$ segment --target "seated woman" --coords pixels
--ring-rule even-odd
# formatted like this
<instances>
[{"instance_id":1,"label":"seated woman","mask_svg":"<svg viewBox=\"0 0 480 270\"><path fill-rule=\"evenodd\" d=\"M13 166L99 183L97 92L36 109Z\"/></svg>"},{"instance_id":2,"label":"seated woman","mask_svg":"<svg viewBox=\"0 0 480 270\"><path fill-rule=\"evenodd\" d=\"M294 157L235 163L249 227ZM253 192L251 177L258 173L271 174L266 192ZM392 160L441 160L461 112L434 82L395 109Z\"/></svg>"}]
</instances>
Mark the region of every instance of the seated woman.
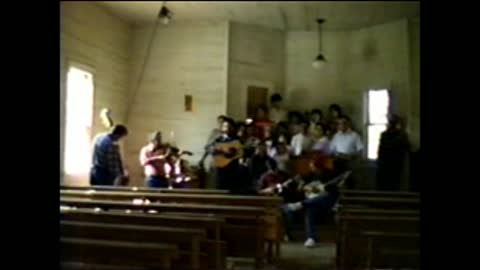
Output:
<instances>
[{"instance_id":1,"label":"seated woman","mask_svg":"<svg viewBox=\"0 0 480 270\"><path fill-rule=\"evenodd\" d=\"M329 140L325 131L326 131L326 126L322 124L316 124L310 131L310 135L313 141L311 150L317 152L328 154L329 150Z\"/></svg>"},{"instance_id":2,"label":"seated woman","mask_svg":"<svg viewBox=\"0 0 480 270\"><path fill-rule=\"evenodd\" d=\"M324 156L318 156L310 162L311 174L304 180L300 180L300 187L304 183L308 183L303 186L305 193L305 199L295 203L290 203L282 207L283 212L286 224L286 233L288 238L291 238L292 222L295 212L301 209L305 209L306 227L307 239L304 245L307 247L313 247L318 241L316 228L317 222L320 216L327 213L332 210L338 199L339 194L338 187L342 185L345 179L351 172L347 172L336 177L332 178L332 170L328 169L325 165L329 163ZM332 179L330 181L325 181L328 179Z\"/></svg>"},{"instance_id":3,"label":"seated woman","mask_svg":"<svg viewBox=\"0 0 480 270\"><path fill-rule=\"evenodd\" d=\"M316 129L317 125L322 124L324 123L323 114L321 110L319 109L313 109L310 114L309 119L308 132L311 133Z\"/></svg>"},{"instance_id":4,"label":"seated woman","mask_svg":"<svg viewBox=\"0 0 480 270\"><path fill-rule=\"evenodd\" d=\"M284 171L288 171L288 167L290 159L290 155L288 151L288 146L285 140L283 137L279 137L277 142L268 153L270 157L272 157L276 162L279 169L279 170Z\"/></svg>"}]
</instances>

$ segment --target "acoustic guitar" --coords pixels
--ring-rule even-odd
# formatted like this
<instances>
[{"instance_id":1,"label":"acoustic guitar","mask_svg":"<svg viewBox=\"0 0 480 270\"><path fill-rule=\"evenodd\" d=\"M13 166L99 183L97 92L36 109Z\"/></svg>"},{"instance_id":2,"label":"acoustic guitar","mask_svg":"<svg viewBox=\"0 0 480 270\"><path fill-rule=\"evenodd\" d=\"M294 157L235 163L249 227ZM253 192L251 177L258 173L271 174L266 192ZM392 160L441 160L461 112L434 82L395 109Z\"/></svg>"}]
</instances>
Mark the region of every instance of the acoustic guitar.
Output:
<instances>
[{"instance_id":1,"label":"acoustic guitar","mask_svg":"<svg viewBox=\"0 0 480 270\"><path fill-rule=\"evenodd\" d=\"M243 145L237 140L235 140L235 141L223 143L216 143L214 146L214 152L213 157L214 165L218 168L223 168L227 166L233 161L242 157L243 157ZM236 150L235 155L231 156L227 156L232 150Z\"/></svg>"}]
</instances>

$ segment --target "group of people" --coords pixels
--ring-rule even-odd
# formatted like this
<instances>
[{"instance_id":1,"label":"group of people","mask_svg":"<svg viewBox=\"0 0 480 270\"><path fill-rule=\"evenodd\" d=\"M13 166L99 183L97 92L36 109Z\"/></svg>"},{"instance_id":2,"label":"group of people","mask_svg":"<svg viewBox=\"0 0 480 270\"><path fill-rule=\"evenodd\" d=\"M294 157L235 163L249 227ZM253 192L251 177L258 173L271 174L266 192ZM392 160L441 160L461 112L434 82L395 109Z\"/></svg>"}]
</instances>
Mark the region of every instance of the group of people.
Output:
<instances>
[{"instance_id":1,"label":"group of people","mask_svg":"<svg viewBox=\"0 0 480 270\"><path fill-rule=\"evenodd\" d=\"M288 113L283 107L282 98L279 94L273 94L270 99L271 107L259 106L254 117L237 122L227 116L217 116L218 126L212 130L198 165L210 174L216 182L216 188L229 190L233 194L259 194L266 195L277 194L284 199L285 204L282 208L286 224L286 237L291 238L292 219L300 209L304 209L306 216L307 247L314 246L318 239L316 232L317 219L323 214L333 210L338 198L340 185L353 187L351 163L361 159L364 148L361 137L353 128L350 118L344 114L341 107L331 103L325 116L320 109L314 109L307 113L293 112ZM157 131L151 135L147 144L140 150L139 165L143 166L146 186L154 188L172 186L172 179L185 180L186 166L181 158L182 154L192 154L162 142L161 132ZM125 183L128 179L128 173L123 167L118 142L129 133L124 125L116 125L110 132L97 137L94 146L90 181L92 185L112 185ZM399 173L402 161L400 157L408 146L408 140L403 129L403 121L395 116L390 119L389 127L382 135L380 141L377 180L382 189L395 189L399 187L392 179ZM300 173L297 164L307 164L307 170Z\"/></svg>"},{"instance_id":2,"label":"group of people","mask_svg":"<svg viewBox=\"0 0 480 270\"><path fill-rule=\"evenodd\" d=\"M348 161L360 158L364 147L361 138L358 133L354 131L349 117L343 114L341 107L336 104L330 104L326 118L320 109L315 109L305 114L294 112L287 113L282 104L282 97L276 94L271 97L271 109L261 106L257 110L255 116L239 123L226 116L218 116L218 127L212 131L205 148L205 152L198 165L213 173L217 187L227 189L234 193L267 193L272 184L267 184L268 172L279 172L287 177L294 176L295 172L295 162L310 156L323 156L330 157L335 163L335 167L345 171L348 167ZM241 149L230 148L228 155L232 157L227 166L218 166L216 161L219 157L224 158L225 154L217 151L219 147L228 143L242 145ZM212 161L207 167L204 162L209 155Z\"/></svg>"}]
</instances>

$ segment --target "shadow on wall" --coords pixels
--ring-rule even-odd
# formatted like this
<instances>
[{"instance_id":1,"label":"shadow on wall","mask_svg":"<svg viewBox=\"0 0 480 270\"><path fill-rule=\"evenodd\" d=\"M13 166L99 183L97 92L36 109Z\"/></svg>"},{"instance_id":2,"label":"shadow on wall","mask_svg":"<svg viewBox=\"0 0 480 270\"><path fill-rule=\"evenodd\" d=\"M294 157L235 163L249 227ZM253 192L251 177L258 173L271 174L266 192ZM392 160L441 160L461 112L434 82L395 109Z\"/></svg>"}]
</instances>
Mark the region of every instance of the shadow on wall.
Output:
<instances>
[{"instance_id":1,"label":"shadow on wall","mask_svg":"<svg viewBox=\"0 0 480 270\"><path fill-rule=\"evenodd\" d=\"M288 101L289 109L299 109L304 110L302 109L307 108L311 105L305 102L310 99L309 98L310 93L308 89L304 88L295 88L291 90L290 89L288 96Z\"/></svg>"}]
</instances>

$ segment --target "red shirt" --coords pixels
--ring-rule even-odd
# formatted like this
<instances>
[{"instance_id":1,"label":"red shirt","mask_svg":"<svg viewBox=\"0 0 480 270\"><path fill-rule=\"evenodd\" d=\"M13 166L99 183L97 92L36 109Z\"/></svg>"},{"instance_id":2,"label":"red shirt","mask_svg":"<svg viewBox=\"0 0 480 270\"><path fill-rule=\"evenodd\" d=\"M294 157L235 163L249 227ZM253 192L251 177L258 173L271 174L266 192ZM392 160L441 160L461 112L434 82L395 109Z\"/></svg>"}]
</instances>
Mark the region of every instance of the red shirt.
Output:
<instances>
[{"instance_id":1,"label":"red shirt","mask_svg":"<svg viewBox=\"0 0 480 270\"><path fill-rule=\"evenodd\" d=\"M265 137L265 131L268 127L270 130L273 123L268 118L265 118L261 119L256 119L254 123L255 126L257 131L257 137L261 139L264 139Z\"/></svg>"}]
</instances>

